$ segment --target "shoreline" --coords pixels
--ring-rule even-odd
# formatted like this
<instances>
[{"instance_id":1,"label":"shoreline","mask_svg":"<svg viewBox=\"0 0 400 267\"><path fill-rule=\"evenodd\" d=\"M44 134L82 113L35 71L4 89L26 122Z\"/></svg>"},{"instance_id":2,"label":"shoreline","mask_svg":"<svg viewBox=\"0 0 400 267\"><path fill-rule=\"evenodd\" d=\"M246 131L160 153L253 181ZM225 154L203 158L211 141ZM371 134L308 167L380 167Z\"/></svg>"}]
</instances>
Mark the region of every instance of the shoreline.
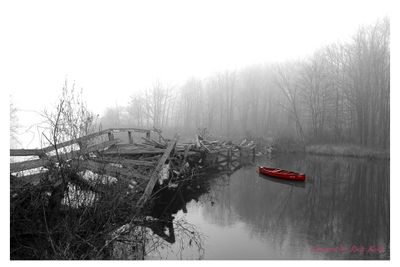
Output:
<instances>
[{"instance_id":1,"label":"shoreline","mask_svg":"<svg viewBox=\"0 0 400 267\"><path fill-rule=\"evenodd\" d=\"M300 153L312 155L334 156L343 157L361 158L374 159L379 159L390 160L390 149L384 150L380 149L376 149L365 147L360 146L352 144L309 144L304 146L297 142L293 142L287 143L283 143L271 144L267 145L262 142L258 142L259 151L263 154L278 153Z\"/></svg>"},{"instance_id":2,"label":"shoreline","mask_svg":"<svg viewBox=\"0 0 400 267\"><path fill-rule=\"evenodd\" d=\"M340 156L345 157L362 158L377 159L381 159L390 160L390 151L377 150L369 148L362 147L354 145L307 145L304 151L308 154L320 155L331 156Z\"/></svg>"}]
</instances>

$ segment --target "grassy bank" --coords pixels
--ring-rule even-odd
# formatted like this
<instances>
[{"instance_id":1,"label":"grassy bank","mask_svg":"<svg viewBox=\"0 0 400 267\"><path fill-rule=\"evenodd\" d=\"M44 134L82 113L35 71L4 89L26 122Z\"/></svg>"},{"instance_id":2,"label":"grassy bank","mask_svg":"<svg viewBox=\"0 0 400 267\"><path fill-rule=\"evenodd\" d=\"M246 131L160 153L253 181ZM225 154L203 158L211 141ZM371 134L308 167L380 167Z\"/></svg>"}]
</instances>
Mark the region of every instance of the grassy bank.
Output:
<instances>
[{"instance_id":1,"label":"grassy bank","mask_svg":"<svg viewBox=\"0 0 400 267\"><path fill-rule=\"evenodd\" d=\"M335 145L325 144L323 145L307 145L305 148L305 152L309 154L324 155L337 156L341 156L361 158L369 158L390 159L390 150L379 150L353 145Z\"/></svg>"}]
</instances>

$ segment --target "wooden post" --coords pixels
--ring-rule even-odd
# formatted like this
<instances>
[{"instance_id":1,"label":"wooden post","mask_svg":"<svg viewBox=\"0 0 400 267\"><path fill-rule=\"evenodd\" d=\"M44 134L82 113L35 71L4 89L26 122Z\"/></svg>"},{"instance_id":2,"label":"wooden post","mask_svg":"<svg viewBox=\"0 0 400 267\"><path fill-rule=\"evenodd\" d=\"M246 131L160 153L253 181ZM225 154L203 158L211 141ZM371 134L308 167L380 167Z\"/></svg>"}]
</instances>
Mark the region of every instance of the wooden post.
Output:
<instances>
[{"instance_id":1,"label":"wooden post","mask_svg":"<svg viewBox=\"0 0 400 267\"><path fill-rule=\"evenodd\" d=\"M232 151L230 147L229 146L227 153L227 169L229 172L231 168L232 152Z\"/></svg>"},{"instance_id":2,"label":"wooden post","mask_svg":"<svg viewBox=\"0 0 400 267\"><path fill-rule=\"evenodd\" d=\"M76 142L78 143L80 150L81 151L79 151L81 155L84 155L86 153L86 149L87 145L86 142L80 141Z\"/></svg>"},{"instance_id":3,"label":"wooden post","mask_svg":"<svg viewBox=\"0 0 400 267\"><path fill-rule=\"evenodd\" d=\"M108 132L108 137L109 141L115 140L114 139L114 137L113 132Z\"/></svg>"},{"instance_id":4,"label":"wooden post","mask_svg":"<svg viewBox=\"0 0 400 267\"><path fill-rule=\"evenodd\" d=\"M132 132L130 131L128 131L128 134L129 144L133 144Z\"/></svg>"},{"instance_id":5,"label":"wooden post","mask_svg":"<svg viewBox=\"0 0 400 267\"><path fill-rule=\"evenodd\" d=\"M182 164L179 171L180 175L183 171L186 163L187 156L190 148L190 145L185 145L184 157L182 163Z\"/></svg>"},{"instance_id":6,"label":"wooden post","mask_svg":"<svg viewBox=\"0 0 400 267\"><path fill-rule=\"evenodd\" d=\"M162 168L165 162L168 158L169 157L171 152L174 148L178 140L179 139L177 135L176 135L173 141L170 142L168 146L163 155L159 161L155 169L152 173L150 177L150 179L147 185L143 194L137 203L137 208L141 208L147 201L150 197L154 187L158 179L158 174L159 172Z\"/></svg>"}]
</instances>

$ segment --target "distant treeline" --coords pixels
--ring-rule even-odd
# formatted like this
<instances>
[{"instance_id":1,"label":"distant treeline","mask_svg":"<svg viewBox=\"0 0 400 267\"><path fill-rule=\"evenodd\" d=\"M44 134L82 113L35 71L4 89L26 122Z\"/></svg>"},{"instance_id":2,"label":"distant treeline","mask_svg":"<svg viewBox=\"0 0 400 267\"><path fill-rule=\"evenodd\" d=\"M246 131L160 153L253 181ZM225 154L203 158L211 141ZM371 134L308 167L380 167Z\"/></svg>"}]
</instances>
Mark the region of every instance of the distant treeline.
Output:
<instances>
[{"instance_id":1,"label":"distant treeline","mask_svg":"<svg viewBox=\"0 0 400 267\"><path fill-rule=\"evenodd\" d=\"M122 107L108 108L101 120L103 128L117 126L155 127L177 131L183 133L192 133L201 128L207 128L211 133L231 137L247 135L258 137L273 137L307 143L350 143L384 149L389 148L390 132L390 23L388 18L384 18L375 24L360 28L349 41L330 45L322 48L309 57L299 61L271 64L255 65L240 70L218 73L205 79L192 78L180 87L170 87L158 82L143 94L131 96L131 100L128 106Z\"/></svg>"}]
</instances>

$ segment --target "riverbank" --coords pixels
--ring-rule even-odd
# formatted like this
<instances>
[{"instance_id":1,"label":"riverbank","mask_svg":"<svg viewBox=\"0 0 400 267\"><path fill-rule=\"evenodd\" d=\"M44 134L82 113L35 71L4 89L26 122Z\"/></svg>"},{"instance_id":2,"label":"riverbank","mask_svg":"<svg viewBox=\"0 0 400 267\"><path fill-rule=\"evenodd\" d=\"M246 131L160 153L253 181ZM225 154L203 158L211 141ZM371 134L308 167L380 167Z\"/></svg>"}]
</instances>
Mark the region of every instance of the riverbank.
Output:
<instances>
[{"instance_id":1,"label":"riverbank","mask_svg":"<svg viewBox=\"0 0 400 267\"><path fill-rule=\"evenodd\" d=\"M383 159L390 160L390 149L377 149L366 147L361 146L353 144L308 144L304 146L301 142L291 139L278 139L271 141L267 141L261 138L256 139L257 152L262 154L281 153L303 153L317 155L334 156L349 157L360 158Z\"/></svg>"},{"instance_id":2,"label":"riverbank","mask_svg":"<svg viewBox=\"0 0 400 267\"><path fill-rule=\"evenodd\" d=\"M307 145L305 148L305 152L308 154L338 156L352 157L361 158L387 159L390 159L390 150L379 150L353 145L335 145L326 144L322 145Z\"/></svg>"}]
</instances>

